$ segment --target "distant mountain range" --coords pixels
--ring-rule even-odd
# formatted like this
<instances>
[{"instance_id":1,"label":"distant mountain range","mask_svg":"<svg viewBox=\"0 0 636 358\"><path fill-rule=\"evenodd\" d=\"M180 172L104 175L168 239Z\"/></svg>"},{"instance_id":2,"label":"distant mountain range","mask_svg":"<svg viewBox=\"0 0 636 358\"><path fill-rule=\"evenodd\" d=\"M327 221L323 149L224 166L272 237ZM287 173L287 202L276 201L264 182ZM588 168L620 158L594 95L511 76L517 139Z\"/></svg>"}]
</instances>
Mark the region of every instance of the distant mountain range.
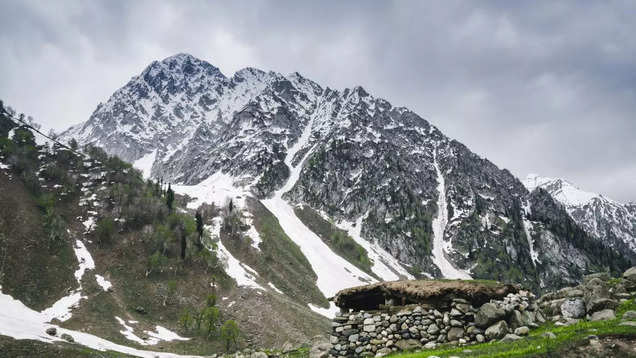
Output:
<instances>
[{"instance_id":1,"label":"distant mountain range","mask_svg":"<svg viewBox=\"0 0 636 358\"><path fill-rule=\"evenodd\" d=\"M61 137L99 146L140 168L146 176L175 184L175 190L193 196L192 207L206 201L222 205L231 197L247 216L259 215L252 202L262 204L278 221L287 235L296 243L316 273L315 284L326 297L340 289L372 281L422 276L495 279L522 283L537 290L565 285L577 281L584 273L606 269L622 270L635 255L634 205L623 205L597 195L573 194L566 182L532 177L522 182L509 172L470 151L465 145L448 137L416 113L373 96L360 86L343 90L325 88L297 73L286 75L246 67L227 78L215 66L186 54L179 54L151 64L99 106L87 121L70 128ZM256 249L265 233L259 231L247 220Z\"/></svg>"}]
</instances>

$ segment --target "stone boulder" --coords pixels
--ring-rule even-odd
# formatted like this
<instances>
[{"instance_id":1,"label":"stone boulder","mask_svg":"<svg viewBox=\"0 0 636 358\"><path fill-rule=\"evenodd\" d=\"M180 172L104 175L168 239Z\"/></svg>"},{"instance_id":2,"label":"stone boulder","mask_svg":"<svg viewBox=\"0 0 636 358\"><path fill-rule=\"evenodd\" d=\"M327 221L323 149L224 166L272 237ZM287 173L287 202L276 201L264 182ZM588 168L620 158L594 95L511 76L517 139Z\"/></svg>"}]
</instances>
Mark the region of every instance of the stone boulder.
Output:
<instances>
[{"instance_id":1,"label":"stone boulder","mask_svg":"<svg viewBox=\"0 0 636 358\"><path fill-rule=\"evenodd\" d=\"M502 338L509 332L507 322L502 320L492 325L486 329L485 334L486 338L491 339L500 339Z\"/></svg>"},{"instance_id":2,"label":"stone boulder","mask_svg":"<svg viewBox=\"0 0 636 358\"><path fill-rule=\"evenodd\" d=\"M520 327L516 328L514 332L515 334L520 336L524 336L529 334L529 328L525 326Z\"/></svg>"},{"instance_id":3,"label":"stone boulder","mask_svg":"<svg viewBox=\"0 0 636 358\"><path fill-rule=\"evenodd\" d=\"M520 340L523 338L515 334L509 334L511 333L507 334L499 341L502 342L510 342Z\"/></svg>"},{"instance_id":4,"label":"stone boulder","mask_svg":"<svg viewBox=\"0 0 636 358\"><path fill-rule=\"evenodd\" d=\"M47 328L45 332L49 335L54 336L57 334L57 331L55 327L51 327Z\"/></svg>"},{"instance_id":5,"label":"stone boulder","mask_svg":"<svg viewBox=\"0 0 636 358\"><path fill-rule=\"evenodd\" d=\"M498 307L492 303L486 303L481 306L479 310L475 316L475 322L478 326L483 328L487 327L491 324L500 320L505 317L506 313L504 309Z\"/></svg>"},{"instance_id":6,"label":"stone boulder","mask_svg":"<svg viewBox=\"0 0 636 358\"><path fill-rule=\"evenodd\" d=\"M606 272L598 272L600 273L596 273L585 275L583 278L583 283L585 284L589 282L591 280L597 278L603 281L609 281L611 278L610 274Z\"/></svg>"},{"instance_id":7,"label":"stone boulder","mask_svg":"<svg viewBox=\"0 0 636 358\"><path fill-rule=\"evenodd\" d=\"M614 310L610 309L605 309L600 311L592 313L590 320L593 321L609 320L614 319L616 318Z\"/></svg>"},{"instance_id":8,"label":"stone boulder","mask_svg":"<svg viewBox=\"0 0 636 358\"><path fill-rule=\"evenodd\" d=\"M581 318L585 316L586 312L586 308L585 304L582 299L578 298L569 298L564 301L561 305L560 310L563 317L568 318Z\"/></svg>"},{"instance_id":9,"label":"stone boulder","mask_svg":"<svg viewBox=\"0 0 636 358\"><path fill-rule=\"evenodd\" d=\"M590 301L589 304L588 302L587 309L588 313L590 313L598 311L605 309L614 309L618 306L618 302L612 299L608 298L601 298Z\"/></svg>"},{"instance_id":10,"label":"stone boulder","mask_svg":"<svg viewBox=\"0 0 636 358\"><path fill-rule=\"evenodd\" d=\"M72 343L74 342L74 338L71 335L64 333L59 336L66 341Z\"/></svg>"},{"instance_id":11,"label":"stone boulder","mask_svg":"<svg viewBox=\"0 0 636 358\"><path fill-rule=\"evenodd\" d=\"M636 282L636 266L630 268L623 273L623 278L627 280L632 282Z\"/></svg>"},{"instance_id":12,"label":"stone boulder","mask_svg":"<svg viewBox=\"0 0 636 358\"><path fill-rule=\"evenodd\" d=\"M448 341L454 341L458 340L464 336L464 329L461 327L453 327L448 331L447 336Z\"/></svg>"},{"instance_id":13,"label":"stone boulder","mask_svg":"<svg viewBox=\"0 0 636 358\"><path fill-rule=\"evenodd\" d=\"M421 348L421 345L419 341L412 339L404 339L396 342L395 345L399 350L404 351L409 351Z\"/></svg>"},{"instance_id":14,"label":"stone boulder","mask_svg":"<svg viewBox=\"0 0 636 358\"><path fill-rule=\"evenodd\" d=\"M627 311L623 314L622 319L625 320L636 320L636 311L632 311Z\"/></svg>"}]
</instances>

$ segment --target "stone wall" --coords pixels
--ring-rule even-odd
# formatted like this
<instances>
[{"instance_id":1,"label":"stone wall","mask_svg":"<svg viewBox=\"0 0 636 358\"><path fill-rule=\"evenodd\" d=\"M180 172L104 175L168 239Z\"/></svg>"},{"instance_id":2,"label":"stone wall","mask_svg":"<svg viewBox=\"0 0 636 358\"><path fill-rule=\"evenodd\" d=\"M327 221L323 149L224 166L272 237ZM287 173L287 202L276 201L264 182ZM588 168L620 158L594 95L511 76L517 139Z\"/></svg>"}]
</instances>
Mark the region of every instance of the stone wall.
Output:
<instances>
[{"instance_id":1,"label":"stone wall","mask_svg":"<svg viewBox=\"0 0 636 358\"><path fill-rule=\"evenodd\" d=\"M534 295L526 291L521 291L516 294L510 294L501 300L493 300L477 308L464 299L453 299L446 309L432 307L425 305L412 305L401 307L392 307L392 311L355 312L340 315L334 318L330 354L336 357L369 356L382 356L396 351L413 350L420 348L433 348L442 343L452 343L460 345L503 339L514 340L527 333L530 328L545 320L537 305L533 301Z\"/></svg>"}]
</instances>

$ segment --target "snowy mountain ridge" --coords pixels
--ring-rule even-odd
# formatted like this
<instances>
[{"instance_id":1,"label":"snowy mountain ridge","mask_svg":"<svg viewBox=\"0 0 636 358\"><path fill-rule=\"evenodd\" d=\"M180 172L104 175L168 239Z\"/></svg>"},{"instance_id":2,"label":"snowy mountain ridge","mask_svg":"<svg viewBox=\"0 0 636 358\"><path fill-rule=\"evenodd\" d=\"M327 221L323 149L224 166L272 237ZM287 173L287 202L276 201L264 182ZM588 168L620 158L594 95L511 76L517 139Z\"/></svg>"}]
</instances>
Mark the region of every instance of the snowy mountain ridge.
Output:
<instances>
[{"instance_id":1,"label":"snowy mountain ridge","mask_svg":"<svg viewBox=\"0 0 636 358\"><path fill-rule=\"evenodd\" d=\"M297 73L285 76L248 67L227 78L215 67L184 53L154 62L97 108L89 119L63 133L63 139L79 138L80 144L94 144L134 164L150 177L176 183L175 190L195 198L188 206L195 207L205 201L222 205L232 197L244 211L255 210L245 203L256 199L277 219L286 235L299 246L317 274L316 282L326 298L340 289L377 280L424 276L490 278L522 282L538 289L575 281L582 273L610 264L616 252L597 258L593 250L604 250L602 244L581 231L562 207L540 192L530 192L510 172L471 152L466 146L447 137L427 121L406 108L392 106L388 101L374 97L360 87L338 91L323 87ZM312 222L299 222L298 208L306 208L346 231L371 259L369 269L362 273L339 260L343 254L317 241L330 241L310 229ZM260 234L251 226L252 242ZM339 281L321 284L335 275ZM316 251L327 261L315 260Z\"/></svg>"},{"instance_id":2,"label":"snowy mountain ridge","mask_svg":"<svg viewBox=\"0 0 636 358\"><path fill-rule=\"evenodd\" d=\"M636 252L636 211L633 204L623 204L600 194L585 191L580 189L572 183L564 179L543 177L535 174L529 174L523 182L530 192L537 188L541 188L545 190L554 198L563 205L574 220L591 235L616 247L622 251L630 253Z\"/></svg>"}]
</instances>

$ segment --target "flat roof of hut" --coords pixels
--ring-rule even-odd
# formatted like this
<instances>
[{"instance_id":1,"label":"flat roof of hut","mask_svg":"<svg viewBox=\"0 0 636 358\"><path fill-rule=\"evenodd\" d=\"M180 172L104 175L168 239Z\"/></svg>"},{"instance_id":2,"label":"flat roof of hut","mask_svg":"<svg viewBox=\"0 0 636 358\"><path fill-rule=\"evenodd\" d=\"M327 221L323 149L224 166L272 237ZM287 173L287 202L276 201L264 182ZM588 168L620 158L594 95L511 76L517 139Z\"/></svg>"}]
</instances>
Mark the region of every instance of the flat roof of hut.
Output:
<instances>
[{"instance_id":1,"label":"flat roof of hut","mask_svg":"<svg viewBox=\"0 0 636 358\"><path fill-rule=\"evenodd\" d=\"M493 299L499 299L510 293L516 293L521 289L519 285L503 284L495 281L475 280L406 280L398 281L384 282L350 288L339 291L332 299L337 306L344 310L351 309L355 311L366 310L366 311L382 309L388 306L402 306L410 304L423 304L435 307L447 307L454 298L465 299L475 306L479 306Z\"/></svg>"}]
</instances>

